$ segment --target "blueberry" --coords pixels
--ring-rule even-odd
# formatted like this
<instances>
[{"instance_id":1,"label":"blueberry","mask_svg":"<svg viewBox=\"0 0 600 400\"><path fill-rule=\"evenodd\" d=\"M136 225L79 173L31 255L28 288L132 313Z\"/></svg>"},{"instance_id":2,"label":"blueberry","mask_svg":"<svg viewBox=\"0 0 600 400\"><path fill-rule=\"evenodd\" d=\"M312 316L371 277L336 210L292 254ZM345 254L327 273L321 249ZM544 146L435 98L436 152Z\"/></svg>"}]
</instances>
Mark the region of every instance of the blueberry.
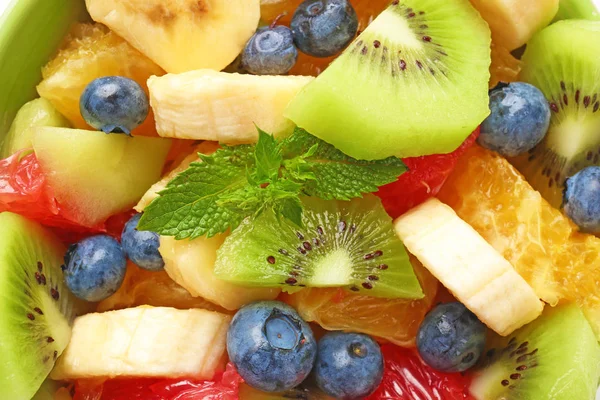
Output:
<instances>
[{"instance_id":1,"label":"blueberry","mask_svg":"<svg viewBox=\"0 0 600 400\"><path fill-rule=\"evenodd\" d=\"M292 18L291 25L295 43L300 51L315 57L325 57L332 56L338 53L348 45L356 35L358 27L358 19L354 9L348 0L305 0L298 7Z\"/></svg>"},{"instance_id":2,"label":"blueberry","mask_svg":"<svg viewBox=\"0 0 600 400\"><path fill-rule=\"evenodd\" d=\"M65 282L72 293L79 298L91 302L95 302L103 300L116 292L124 280L126 269L126 259L120 244L112 237L105 235L97 235L82 240L78 243L70 246L65 256Z\"/></svg>"},{"instance_id":3,"label":"blueberry","mask_svg":"<svg viewBox=\"0 0 600 400\"><path fill-rule=\"evenodd\" d=\"M318 354L313 373L317 385L322 391L331 396L340 399L361 399L375 391L381 382L384 368L383 357L379 345L370 337L364 334L337 332L332 332L323 336L318 343Z\"/></svg>"},{"instance_id":4,"label":"blueberry","mask_svg":"<svg viewBox=\"0 0 600 400\"><path fill-rule=\"evenodd\" d=\"M117 76L108 76L93 80L86 87L80 99L80 112L87 124L106 133L123 133L128 134L145 120L149 111L149 103L147 95L138 83L128 78Z\"/></svg>"},{"instance_id":5,"label":"blueberry","mask_svg":"<svg viewBox=\"0 0 600 400\"><path fill-rule=\"evenodd\" d=\"M268 392L279 392L291 389L299 385L309 374L314 364L317 350L316 342L308 323L304 322L294 309L284 303L276 301L261 301L244 306L235 315L231 323L227 336L227 348L230 359L234 364L238 372L247 384L257 389Z\"/></svg>"},{"instance_id":6,"label":"blueberry","mask_svg":"<svg viewBox=\"0 0 600 400\"><path fill-rule=\"evenodd\" d=\"M582 231L594 234L600 234L600 167L596 166L591 166L580 171L566 180L566 188L564 194L564 200L563 204L565 213L579 226Z\"/></svg>"},{"instance_id":7,"label":"blueberry","mask_svg":"<svg viewBox=\"0 0 600 400\"><path fill-rule=\"evenodd\" d=\"M279 75L287 73L295 64L298 56L298 52L293 42L293 36L291 30L284 26L260 27L247 43L242 53L242 65L246 71L256 75Z\"/></svg>"},{"instance_id":8,"label":"blueberry","mask_svg":"<svg viewBox=\"0 0 600 400\"><path fill-rule=\"evenodd\" d=\"M485 346L486 326L479 321L477 317L462 304L458 302L452 302L437 306L427 314L420 327L417 336L417 348L421 356L426 363L437 370L445 372L462 372L473 366L478 360Z\"/></svg>"},{"instance_id":9,"label":"blueberry","mask_svg":"<svg viewBox=\"0 0 600 400\"><path fill-rule=\"evenodd\" d=\"M137 227L142 214L136 214L126 223L121 238L122 246L126 256L135 264L144 269L152 271L158 271L164 269L164 262L162 257L158 250L160 245L158 234L150 231L138 231Z\"/></svg>"},{"instance_id":10,"label":"blueberry","mask_svg":"<svg viewBox=\"0 0 600 400\"><path fill-rule=\"evenodd\" d=\"M551 112L549 105L542 92L531 84L516 82L493 89L490 93L489 102L491 113L484 121L481 126L481 133L477 142L484 147L496 151L506 157L513 157L526 152L540 143L546 134L549 126Z\"/></svg>"}]
</instances>

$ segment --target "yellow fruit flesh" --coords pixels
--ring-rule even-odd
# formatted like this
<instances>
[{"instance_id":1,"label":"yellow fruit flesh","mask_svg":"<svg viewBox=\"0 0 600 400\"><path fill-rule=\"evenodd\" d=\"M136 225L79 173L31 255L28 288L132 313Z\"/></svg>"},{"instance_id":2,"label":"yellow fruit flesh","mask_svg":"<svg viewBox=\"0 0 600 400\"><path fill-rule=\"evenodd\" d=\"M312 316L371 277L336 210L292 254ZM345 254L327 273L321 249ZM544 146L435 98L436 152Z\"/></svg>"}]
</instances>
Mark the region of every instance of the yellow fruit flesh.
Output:
<instances>
[{"instance_id":1,"label":"yellow fruit flesh","mask_svg":"<svg viewBox=\"0 0 600 400\"><path fill-rule=\"evenodd\" d=\"M558 210L552 207L534 190L511 164L499 155L475 146L462 158L439 194L439 198L450 206L512 264L519 274L530 284L541 299L553 306L562 301L576 301L583 309L596 334L600 339L600 299L598 295L600 284L600 239L590 235L579 233L576 226Z\"/></svg>"},{"instance_id":2,"label":"yellow fruit flesh","mask_svg":"<svg viewBox=\"0 0 600 400\"><path fill-rule=\"evenodd\" d=\"M176 73L205 68L217 70L223 69L235 59L255 31L260 17L260 0L86 0L87 11L95 21L105 24L170 73Z\"/></svg>"},{"instance_id":3,"label":"yellow fruit flesh","mask_svg":"<svg viewBox=\"0 0 600 400\"><path fill-rule=\"evenodd\" d=\"M533 35L551 22L558 10L559 0L538 0L534 1L520 0L471 0L472 3L489 25L496 43L510 50L513 50L525 44Z\"/></svg>"},{"instance_id":4,"label":"yellow fruit flesh","mask_svg":"<svg viewBox=\"0 0 600 400\"><path fill-rule=\"evenodd\" d=\"M123 283L118 291L107 299L98 304L97 312L102 312L146 305L158 307L171 307L181 309L199 308L224 313L230 312L200 297L194 297L185 289L172 280L165 271L152 272L142 269L131 263L127 265L127 272Z\"/></svg>"},{"instance_id":5,"label":"yellow fruit flesh","mask_svg":"<svg viewBox=\"0 0 600 400\"><path fill-rule=\"evenodd\" d=\"M55 58L42 69L43 81L38 85L37 89L40 96L50 101L58 111L66 117L75 128L90 129L81 116L79 106L79 99L88 83L97 78L112 75L119 75L133 79L147 91L146 81L152 75L161 75L165 73L161 68L103 25L99 24L77 24L73 28ZM151 111L144 123L139 127L133 130L133 135L156 135L153 115Z\"/></svg>"},{"instance_id":6,"label":"yellow fruit flesh","mask_svg":"<svg viewBox=\"0 0 600 400\"><path fill-rule=\"evenodd\" d=\"M438 289L438 282L414 257L410 258L424 293L424 298L417 300L395 299L391 300L351 294L340 289L328 289L314 288L304 289L294 294L285 294L279 297L295 307L303 318L309 321L315 321L327 330L345 330L365 333L382 338L401 346L414 346L417 330L425 315L432 305Z\"/></svg>"},{"instance_id":7,"label":"yellow fruit flesh","mask_svg":"<svg viewBox=\"0 0 600 400\"><path fill-rule=\"evenodd\" d=\"M246 304L258 300L271 300L276 298L280 292L280 288L248 288L232 284L217 278L213 273L218 249L225 239L226 235L222 234L211 238L201 237L191 240L176 240L172 237L161 237L159 250L165 261L165 270L173 280L184 287L194 296L200 296L228 310L235 310Z\"/></svg>"}]
</instances>

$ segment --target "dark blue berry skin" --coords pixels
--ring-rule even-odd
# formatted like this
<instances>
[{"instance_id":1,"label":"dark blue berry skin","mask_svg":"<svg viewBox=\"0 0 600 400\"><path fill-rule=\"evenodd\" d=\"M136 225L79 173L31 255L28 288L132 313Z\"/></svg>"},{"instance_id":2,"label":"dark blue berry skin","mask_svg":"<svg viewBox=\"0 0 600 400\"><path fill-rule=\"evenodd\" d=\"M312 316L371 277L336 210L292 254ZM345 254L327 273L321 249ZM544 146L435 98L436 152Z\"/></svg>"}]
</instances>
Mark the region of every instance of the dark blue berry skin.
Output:
<instances>
[{"instance_id":1,"label":"dark blue berry skin","mask_svg":"<svg viewBox=\"0 0 600 400\"><path fill-rule=\"evenodd\" d=\"M276 26L272 27L260 27L247 43L242 53L242 66L248 72L255 75L280 75L285 74L295 65L298 56L298 52L294 44L291 30L284 26Z\"/></svg>"},{"instance_id":2,"label":"dark blue berry skin","mask_svg":"<svg viewBox=\"0 0 600 400\"><path fill-rule=\"evenodd\" d=\"M132 130L145 121L149 111L149 103L147 95L139 84L131 79L119 76L108 76L93 80L87 86L80 99L80 112L87 124L106 133L124 133L129 135Z\"/></svg>"},{"instance_id":3,"label":"dark blue berry skin","mask_svg":"<svg viewBox=\"0 0 600 400\"><path fill-rule=\"evenodd\" d=\"M295 43L299 50L314 57L327 57L335 55L344 49L353 39L356 35L358 27L358 19L354 9L348 0L305 0L298 7L294 14L290 25L293 33Z\"/></svg>"},{"instance_id":4,"label":"dark blue berry skin","mask_svg":"<svg viewBox=\"0 0 600 400\"><path fill-rule=\"evenodd\" d=\"M477 142L484 147L495 151L507 157L513 157L524 153L536 146L546 135L549 125L551 112L549 105L542 92L532 85L521 82L516 82L493 89L490 93L489 105L491 113L484 121L481 126L481 133Z\"/></svg>"},{"instance_id":5,"label":"dark blue berry skin","mask_svg":"<svg viewBox=\"0 0 600 400\"><path fill-rule=\"evenodd\" d=\"M383 358L379 345L370 337L364 334L337 332L332 332L323 336L318 343L318 354L313 373L317 385L323 392L337 399L361 399L369 395L376 390L382 380L384 367Z\"/></svg>"},{"instance_id":6,"label":"dark blue berry skin","mask_svg":"<svg viewBox=\"0 0 600 400\"><path fill-rule=\"evenodd\" d=\"M65 282L72 293L79 298L91 302L101 301L113 294L119 289L124 279L126 270L126 259L121 246L114 238L106 235L98 235L81 240L79 243L70 246L65 256Z\"/></svg>"},{"instance_id":7,"label":"dark blue berry skin","mask_svg":"<svg viewBox=\"0 0 600 400\"><path fill-rule=\"evenodd\" d=\"M477 317L462 304L457 301L439 305L427 314L419 329L417 336L417 348L424 361L433 368L443 372L462 372L473 366L478 360L484 349L487 329L485 325L479 321Z\"/></svg>"},{"instance_id":8,"label":"dark blue berry skin","mask_svg":"<svg viewBox=\"0 0 600 400\"><path fill-rule=\"evenodd\" d=\"M311 329L307 323L301 319L295 310L286 304L278 301L262 301L249 304L240 309L233 318L227 336L227 348L230 359L234 364L238 372L248 385L266 392L280 392L294 388L304 381L313 367L317 351L317 345Z\"/></svg>"},{"instance_id":9,"label":"dark blue berry skin","mask_svg":"<svg viewBox=\"0 0 600 400\"><path fill-rule=\"evenodd\" d=\"M570 218L576 223L583 232L596 234L600 234L600 167L596 166L592 166L583 169L576 174L566 180L563 206L566 214Z\"/></svg>"},{"instance_id":10,"label":"dark blue berry skin","mask_svg":"<svg viewBox=\"0 0 600 400\"><path fill-rule=\"evenodd\" d=\"M164 269L164 262L159 250L160 243L158 234L150 231L139 231L136 229L142 214L133 215L125 225L121 238L121 243L126 256L135 264L144 269L151 271L159 271Z\"/></svg>"}]
</instances>

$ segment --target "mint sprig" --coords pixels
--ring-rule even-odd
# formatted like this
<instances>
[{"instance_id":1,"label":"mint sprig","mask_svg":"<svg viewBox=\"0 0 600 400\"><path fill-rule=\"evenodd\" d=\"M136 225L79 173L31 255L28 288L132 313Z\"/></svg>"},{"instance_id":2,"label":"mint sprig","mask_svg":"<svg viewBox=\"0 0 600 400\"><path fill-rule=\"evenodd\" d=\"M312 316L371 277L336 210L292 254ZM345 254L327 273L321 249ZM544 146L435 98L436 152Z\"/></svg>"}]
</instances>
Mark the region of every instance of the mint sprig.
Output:
<instances>
[{"instance_id":1,"label":"mint sprig","mask_svg":"<svg viewBox=\"0 0 600 400\"><path fill-rule=\"evenodd\" d=\"M174 178L152 203L145 210L137 228L181 239L215 235L237 227L244 218L257 215L268 209L300 226L302 213L300 195L314 196L327 200L347 200L377 191L378 187L394 181L407 169L404 163L396 157L372 161L357 160L344 154L331 145L298 128L289 138L279 141L259 129L259 141L254 145L224 146L211 155L200 155L200 161L192 163L187 169Z\"/></svg>"}]
</instances>

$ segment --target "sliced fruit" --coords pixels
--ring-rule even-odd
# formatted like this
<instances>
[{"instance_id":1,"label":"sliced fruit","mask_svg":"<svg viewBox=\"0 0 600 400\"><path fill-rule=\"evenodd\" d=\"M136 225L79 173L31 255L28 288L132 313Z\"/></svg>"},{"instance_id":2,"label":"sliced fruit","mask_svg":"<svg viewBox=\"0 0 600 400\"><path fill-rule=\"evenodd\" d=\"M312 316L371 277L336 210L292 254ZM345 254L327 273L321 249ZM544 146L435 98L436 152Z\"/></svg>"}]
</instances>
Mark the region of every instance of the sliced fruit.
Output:
<instances>
[{"instance_id":1,"label":"sliced fruit","mask_svg":"<svg viewBox=\"0 0 600 400\"><path fill-rule=\"evenodd\" d=\"M53 106L48 100L42 98L38 98L27 103L20 108L11 125L10 129L3 140L0 152L0 157L5 158L11 156L20 150L27 149L32 147L31 139L33 131L29 128L39 126L70 127L69 123Z\"/></svg>"},{"instance_id":2,"label":"sliced fruit","mask_svg":"<svg viewBox=\"0 0 600 400\"><path fill-rule=\"evenodd\" d=\"M536 190L555 207L560 207L565 178L573 175L585 166L600 165L600 137L597 133L600 127L600 63L594 55L600 52L600 21L566 20L555 23L542 31L529 42L523 58L523 69L520 76L521 80L532 84L540 89L549 101L552 112L549 130L544 140L528 153L512 161Z\"/></svg>"},{"instance_id":3,"label":"sliced fruit","mask_svg":"<svg viewBox=\"0 0 600 400\"><path fill-rule=\"evenodd\" d=\"M71 400L71 396L66 388L64 388L65 384L61 382L55 381L50 379L46 379L31 400Z\"/></svg>"},{"instance_id":4,"label":"sliced fruit","mask_svg":"<svg viewBox=\"0 0 600 400\"><path fill-rule=\"evenodd\" d=\"M160 75L165 74L163 70L120 37L101 24L76 24L56 57L52 60L42 69L43 81L38 85L37 89L40 96L49 100L58 111L68 119L75 128L86 129L91 129L85 122L80 113L79 102L81 95L88 83L97 78L112 75L119 75L133 79L145 89L147 89L146 82L151 75ZM133 135L156 135L154 119L151 112L144 123L133 131Z\"/></svg>"},{"instance_id":5,"label":"sliced fruit","mask_svg":"<svg viewBox=\"0 0 600 400\"><path fill-rule=\"evenodd\" d=\"M463 220L448 206L434 198L418 206L394 221L395 230L409 251L416 256L433 275L486 325L500 335L505 336L538 317L544 307L531 287L512 267L479 233Z\"/></svg>"},{"instance_id":6,"label":"sliced fruit","mask_svg":"<svg viewBox=\"0 0 600 400\"><path fill-rule=\"evenodd\" d=\"M509 50L513 50L525 44L534 34L548 25L553 19L557 12L559 4L559 0L538 0L534 2L515 0L470 0L490 26L495 43Z\"/></svg>"},{"instance_id":7,"label":"sliced fruit","mask_svg":"<svg viewBox=\"0 0 600 400\"><path fill-rule=\"evenodd\" d=\"M468 390L470 379L459 373L443 373L435 370L422 361L415 349L405 349L389 344L383 344L381 348L384 358L385 365L383 381L377 390L367 400L409 399L414 400L471 400Z\"/></svg>"},{"instance_id":8,"label":"sliced fruit","mask_svg":"<svg viewBox=\"0 0 600 400\"><path fill-rule=\"evenodd\" d=\"M352 294L341 289L327 288L308 288L293 294L282 294L281 299L294 307L305 320L317 322L321 326L328 330L339 330L359 332L379 337L401 346L414 346L416 334L424 317L434 302L438 288L438 282L415 258L411 257L411 261L424 293L424 297L418 300L396 299L388 299Z\"/></svg>"},{"instance_id":9,"label":"sliced fruit","mask_svg":"<svg viewBox=\"0 0 600 400\"><path fill-rule=\"evenodd\" d=\"M376 195L381 198L387 213L393 218L398 217L415 206L436 195L455 166L458 159L464 152L474 144L479 134L479 127L465 141L458 149L451 153L408 158L402 159L409 170L402 174L396 182L380 187Z\"/></svg>"},{"instance_id":10,"label":"sliced fruit","mask_svg":"<svg viewBox=\"0 0 600 400\"><path fill-rule=\"evenodd\" d=\"M180 380L143 378L131 379L113 379L102 382L86 380L80 380L76 383L74 400L106 399L111 400L131 400L135 399L144 400L238 400L239 387L242 380L230 362L224 371L219 371L212 380L204 381L199 381L187 379Z\"/></svg>"},{"instance_id":11,"label":"sliced fruit","mask_svg":"<svg viewBox=\"0 0 600 400\"><path fill-rule=\"evenodd\" d=\"M93 19L106 25L171 74L205 68L221 70L233 61L240 52L257 27L260 16L260 0L254 0L123 0L86 0L87 9Z\"/></svg>"},{"instance_id":12,"label":"sliced fruit","mask_svg":"<svg viewBox=\"0 0 600 400\"><path fill-rule=\"evenodd\" d=\"M228 310L235 310L248 303L258 300L271 300L277 297L281 290L274 288L250 288L234 284L218 279L213 273L217 256L217 250L225 240L225 235L216 235L211 238L201 237L191 240L176 240L172 237L161 236L159 250L165 262L165 270L172 279L187 290L193 296L199 296L216 304Z\"/></svg>"},{"instance_id":13,"label":"sliced fruit","mask_svg":"<svg viewBox=\"0 0 600 400\"><path fill-rule=\"evenodd\" d=\"M542 317L514 333L508 338L494 338L490 341L487 356L483 361L483 368L477 372L470 388L471 393L479 400L533 400L542 399L565 400L594 400L600 377L600 348L592 330L581 311L574 303L553 308L547 308Z\"/></svg>"},{"instance_id":14,"label":"sliced fruit","mask_svg":"<svg viewBox=\"0 0 600 400\"><path fill-rule=\"evenodd\" d=\"M64 243L72 243L81 239L83 235L88 235L93 232L103 232L115 237L120 237L124 224L131 216L126 212L114 216L93 227L83 227L68 209L58 204L38 161L35 154L26 154L20 152L8 158L0 161L0 212L5 211L13 212L52 228Z\"/></svg>"},{"instance_id":15,"label":"sliced fruit","mask_svg":"<svg viewBox=\"0 0 600 400\"><path fill-rule=\"evenodd\" d=\"M71 325L76 314L86 309L75 299L64 285L61 268L62 259L66 249L52 234L39 225L13 213L5 212L0 214L0 278L2 287L0 298L0 335L2 339L0 346L0 399L31 399L38 390L51 370L57 358L63 351L69 342L71 335Z\"/></svg>"},{"instance_id":16,"label":"sliced fruit","mask_svg":"<svg viewBox=\"0 0 600 400\"><path fill-rule=\"evenodd\" d=\"M489 84L490 89L496 87L500 82L507 83L518 81L518 76L521 69L521 61L517 59L506 49L492 42L491 49L490 81Z\"/></svg>"},{"instance_id":17,"label":"sliced fruit","mask_svg":"<svg viewBox=\"0 0 600 400\"><path fill-rule=\"evenodd\" d=\"M487 25L469 3L462 0L411 0L400 2L395 1L367 27L361 35L317 78L303 89L291 102L284 114L300 127L328 142L347 154L358 159L380 159L389 156L408 157L453 152L489 113L487 96L490 59L490 34Z\"/></svg>"},{"instance_id":18,"label":"sliced fruit","mask_svg":"<svg viewBox=\"0 0 600 400\"><path fill-rule=\"evenodd\" d=\"M258 138L256 126L267 132L279 136L291 133L295 125L283 116L283 112L288 103L312 78L295 76L259 76L203 70L179 74L169 74L163 77L153 77L148 81L151 105L155 112L158 132L160 136L187 139L202 139L234 144L256 142Z\"/></svg>"},{"instance_id":19,"label":"sliced fruit","mask_svg":"<svg viewBox=\"0 0 600 400\"><path fill-rule=\"evenodd\" d=\"M36 156L58 202L71 212L76 220L87 226L94 226L112 215L128 209L135 204L149 187L159 179L171 141L164 139L139 137L133 138L122 135L108 135L104 133L71 129L41 127L34 130L33 145Z\"/></svg>"},{"instance_id":20,"label":"sliced fruit","mask_svg":"<svg viewBox=\"0 0 600 400\"><path fill-rule=\"evenodd\" d=\"M559 0L559 8L554 20L555 21L566 19L577 19L600 20L600 11L597 4L594 0Z\"/></svg>"},{"instance_id":21,"label":"sliced fruit","mask_svg":"<svg viewBox=\"0 0 600 400\"><path fill-rule=\"evenodd\" d=\"M179 309L186 309L195 308L221 312L227 314L228 311L200 297L194 297L188 291L171 279L165 271L149 271L142 269L130 262L127 267L127 272L123 283L118 291L112 296L98 304L97 311L102 312L146 305L157 307L171 307Z\"/></svg>"},{"instance_id":22,"label":"sliced fruit","mask_svg":"<svg viewBox=\"0 0 600 400\"><path fill-rule=\"evenodd\" d=\"M178 310L173 308L141 306L136 308L84 315L75 320L71 341L52 372L51 377L58 380L104 377L163 377L167 378L186 377L193 377L197 379L212 379L216 371L223 366L226 343L226 333L229 325L230 317L223 314L200 309Z\"/></svg>"},{"instance_id":23,"label":"sliced fruit","mask_svg":"<svg viewBox=\"0 0 600 400\"><path fill-rule=\"evenodd\" d=\"M272 212L265 211L259 217L245 220L227 238L219 249L214 271L217 277L229 282L261 287L339 287L376 297L393 298L422 298L423 294L403 245L394 234L391 219L385 212L378 197L368 195L363 198L350 201L325 201L314 198L303 198L302 229L289 220L280 218Z\"/></svg>"},{"instance_id":24,"label":"sliced fruit","mask_svg":"<svg viewBox=\"0 0 600 400\"><path fill-rule=\"evenodd\" d=\"M527 182L510 163L496 154L474 145L461 159L439 194L439 198L450 206L503 256L507 259L521 276L530 284L541 299L553 306L563 299L579 302L600 339L600 302L597 296L597 278L600 274L600 239L593 236L578 233L576 227L559 211L550 206Z\"/></svg>"}]
</instances>

